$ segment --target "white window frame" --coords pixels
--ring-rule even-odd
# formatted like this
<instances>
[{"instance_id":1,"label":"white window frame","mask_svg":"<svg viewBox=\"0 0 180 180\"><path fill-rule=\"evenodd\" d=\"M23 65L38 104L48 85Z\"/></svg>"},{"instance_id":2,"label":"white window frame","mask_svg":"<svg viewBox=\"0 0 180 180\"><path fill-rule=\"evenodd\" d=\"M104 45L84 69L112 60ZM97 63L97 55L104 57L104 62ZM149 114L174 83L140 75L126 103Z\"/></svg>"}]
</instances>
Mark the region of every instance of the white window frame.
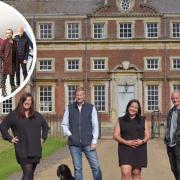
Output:
<instances>
[{"instance_id":1,"label":"white window frame","mask_svg":"<svg viewBox=\"0 0 180 180\"><path fill-rule=\"evenodd\" d=\"M171 100L171 95L174 91L174 85L179 85L180 87L180 81L172 81L169 83L170 87L170 97L169 95L170 99L168 100L172 103L170 104L172 109L173 105L174 106Z\"/></svg>"},{"instance_id":2,"label":"white window frame","mask_svg":"<svg viewBox=\"0 0 180 180\"><path fill-rule=\"evenodd\" d=\"M129 19L123 19L125 20L117 21L116 20L117 34L116 35L117 39L133 39L134 37L134 33L135 27L134 29L135 25L135 21L129 21ZM131 24L131 37L120 37L120 24Z\"/></svg>"},{"instance_id":3,"label":"white window frame","mask_svg":"<svg viewBox=\"0 0 180 180\"><path fill-rule=\"evenodd\" d=\"M91 71L93 71L100 72L98 71L103 72L107 72L108 70L108 57L93 57L89 58L91 59ZM105 67L104 69L94 69L94 61L97 60L104 60L105 64L104 63Z\"/></svg>"},{"instance_id":4,"label":"white window frame","mask_svg":"<svg viewBox=\"0 0 180 180\"><path fill-rule=\"evenodd\" d=\"M91 33L91 37L94 39L98 39L96 40L100 39L104 39L107 38L107 22L105 21L95 21L91 23L91 28L92 26L91 30L92 29ZM104 24L104 30L103 34L101 38L95 38L94 35L94 24Z\"/></svg>"},{"instance_id":5,"label":"white window frame","mask_svg":"<svg viewBox=\"0 0 180 180\"><path fill-rule=\"evenodd\" d=\"M104 85L105 87L105 110L103 111L97 111L103 113L108 113L108 104L109 98L108 100L109 95L108 97L109 90L108 92L109 86L108 82L104 82L106 81L102 82L91 82L91 100L92 104L96 105L95 104L94 90L95 86L101 85L99 86Z\"/></svg>"},{"instance_id":6,"label":"white window frame","mask_svg":"<svg viewBox=\"0 0 180 180\"><path fill-rule=\"evenodd\" d=\"M82 33L82 29L81 31L82 25L81 21L66 21L65 24L65 38L68 39L72 39L70 40L77 39L81 39ZM68 24L78 24L78 36L80 37L76 38L69 38L68 35Z\"/></svg>"},{"instance_id":7,"label":"white window frame","mask_svg":"<svg viewBox=\"0 0 180 180\"><path fill-rule=\"evenodd\" d=\"M180 81L171 81L170 84L170 96L174 90L174 85L179 85L180 87Z\"/></svg>"},{"instance_id":8,"label":"white window frame","mask_svg":"<svg viewBox=\"0 0 180 180\"><path fill-rule=\"evenodd\" d=\"M4 101L0 103L0 110L1 108L0 113L3 115L5 115L9 113L10 112L4 113L3 110L3 102L6 102ZM12 100L12 110L16 109L15 108L15 96L11 98ZM8 100L9 100L9 99L8 98ZM7 100L6 99L6 101L7 101Z\"/></svg>"},{"instance_id":9,"label":"white window frame","mask_svg":"<svg viewBox=\"0 0 180 180\"><path fill-rule=\"evenodd\" d=\"M144 101L145 111L148 112L153 112L153 110L148 110L148 86L151 85L157 85L158 87L158 99L159 97L158 101L159 105L158 103L158 110L161 111L162 111L162 97L161 99L162 95L162 84L159 82L145 82L144 85L144 96L145 94Z\"/></svg>"},{"instance_id":10,"label":"white window frame","mask_svg":"<svg viewBox=\"0 0 180 180\"><path fill-rule=\"evenodd\" d=\"M175 68L173 67L173 63L174 59L179 59L180 61L180 56L171 56L170 59L170 65L171 63L170 70L173 71L180 71L180 68Z\"/></svg>"},{"instance_id":11,"label":"white window frame","mask_svg":"<svg viewBox=\"0 0 180 180\"><path fill-rule=\"evenodd\" d=\"M173 24L178 23L180 25L180 21L171 21L170 24L170 31L171 29L170 34L171 38L180 38L180 26L179 28L179 37L175 37L173 34ZM177 32L176 31L176 33L177 33Z\"/></svg>"},{"instance_id":12,"label":"white window frame","mask_svg":"<svg viewBox=\"0 0 180 180\"><path fill-rule=\"evenodd\" d=\"M161 71L162 67L161 69L161 57L144 57L144 69L147 71ZM152 60L157 59L158 63L158 68L157 68L152 69L154 68L148 68L147 64L148 66L147 61L150 60L151 60L152 58Z\"/></svg>"},{"instance_id":13,"label":"white window frame","mask_svg":"<svg viewBox=\"0 0 180 180\"><path fill-rule=\"evenodd\" d=\"M65 67L64 66L65 72L81 72L82 70L82 58L80 57L67 57L63 59L65 60L64 61ZM79 69L68 69L68 62L73 60L78 60L79 62Z\"/></svg>"},{"instance_id":14,"label":"white window frame","mask_svg":"<svg viewBox=\"0 0 180 180\"><path fill-rule=\"evenodd\" d=\"M159 38L160 32L160 23L158 22L145 22L145 36L146 38L150 38L154 39L155 38ZM147 25L149 24L157 24L157 36L155 37L149 37L148 34L148 29Z\"/></svg>"},{"instance_id":15,"label":"white window frame","mask_svg":"<svg viewBox=\"0 0 180 180\"><path fill-rule=\"evenodd\" d=\"M37 91L35 92L38 92L37 97L37 98L36 102L38 111L45 114L47 113L51 114L55 114L55 83L48 83L40 82L38 83L37 84ZM41 111L40 106L40 87L42 87L43 85L44 87L47 86L51 86L52 90L52 111Z\"/></svg>"},{"instance_id":16,"label":"white window frame","mask_svg":"<svg viewBox=\"0 0 180 180\"><path fill-rule=\"evenodd\" d=\"M180 87L180 83L179 81L179 84L173 84L173 89L174 91L179 91L180 93L180 88L177 90L178 89L174 89L174 87L175 85Z\"/></svg>"},{"instance_id":17,"label":"white window frame","mask_svg":"<svg viewBox=\"0 0 180 180\"><path fill-rule=\"evenodd\" d=\"M64 83L64 87L65 97L65 106L68 106L69 102L69 97L68 90L68 86L83 86L83 83L81 82L66 82L68 83Z\"/></svg>"},{"instance_id":18,"label":"white window frame","mask_svg":"<svg viewBox=\"0 0 180 180\"><path fill-rule=\"evenodd\" d=\"M180 86L180 81L171 81L170 84L170 95L171 95L173 91L174 93L174 85L176 85Z\"/></svg>"},{"instance_id":19,"label":"white window frame","mask_svg":"<svg viewBox=\"0 0 180 180\"><path fill-rule=\"evenodd\" d=\"M54 36L55 30L54 31L55 23L52 21L38 21L37 24L37 28L38 36L37 36L39 40L49 40L54 39L55 35ZM51 24L52 30L51 28L52 32L52 37L50 38L41 38L40 27L41 24Z\"/></svg>"},{"instance_id":20,"label":"white window frame","mask_svg":"<svg viewBox=\"0 0 180 180\"><path fill-rule=\"evenodd\" d=\"M55 70L55 58L49 57L45 58L38 58L37 60L36 67L38 72L48 72L46 73L50 72L54 72ZM49 61L53 62L52 63L51 67L52 65L52 69L50 70L41 70L40 67L40 62L43 61L47 61L45 60Z\"/></svg>"},{"instance_id":21,"label":"white window frame","mask_svg":"<svg viewBox=\"0 0 180 180\"><path fill-rule=\"evenodd\" d=\"M116 22L117 26L117 38L120 39L130 39L134 38L134 23L136 22L132 21L127 21L129 20L125 21L118 21ZM131 37L120 37L120 24L131 24Z\"/></svg>"},{"instance_id":22,"label":"white window frame","mask_svg":"<svg viewBox=\"0 0 180 180\"><path fill-rule=\"evenodd\" d=\"M72 103L71 104L75 102L75 92L78 85L68 85L67 88L68 100L68 104L69 104ZM68 93L70 93L69 89L70 91L69 87L73 87L74 89L73 94L74 92L73 96L71 91L71 98L74 98L70 100L70 94ZM71 101L72 101L73 102L71 102Z\"/></svg>"}]
</instances>

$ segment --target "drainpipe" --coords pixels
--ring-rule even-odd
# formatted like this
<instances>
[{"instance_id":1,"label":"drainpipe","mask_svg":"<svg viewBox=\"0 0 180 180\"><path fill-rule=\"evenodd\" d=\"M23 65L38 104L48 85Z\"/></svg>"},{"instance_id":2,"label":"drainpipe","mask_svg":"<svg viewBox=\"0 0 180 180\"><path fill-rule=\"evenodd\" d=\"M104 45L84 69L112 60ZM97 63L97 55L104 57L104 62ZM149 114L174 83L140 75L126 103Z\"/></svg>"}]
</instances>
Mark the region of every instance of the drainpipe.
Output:
<instances>
[{"instance_id":1,"label":"drainpipe","mask_svg":"<svg viewBox=\"0 0 180 180\"><path fill-rule=\"evenodd\" d=\"M88 29L88 18L85 18L84 21L84 53L83 55L84 59L83 57L84 63L83 62L84 66L83 64L84 69L83 67L84 71L84 87L85 93L87 96L88 86L88 60L87 49L87 45L88 31L87 33Z\"/></svg>"},{"instance_id":2,"label":"drainpipe","mask_svg":"<svg viewBox=\"0 0 180 180\"><path fill-rule=\"evenodd\" d=\"M164 17L163 20L163 30L164 28L163 35L164 37L162 38L166 41L164 41L163 58L163 68L164 74L163 72L164 86L164 98L165 96L164 101L165 113L168 112L167 106L167 96L168 98L167 93L167 84L168 86L167 79L167 63L168 57L167 59L168 53L166 40L167 36L167 28L166 30L167 26L167 18Z\"/></svg>"}]
</instances>

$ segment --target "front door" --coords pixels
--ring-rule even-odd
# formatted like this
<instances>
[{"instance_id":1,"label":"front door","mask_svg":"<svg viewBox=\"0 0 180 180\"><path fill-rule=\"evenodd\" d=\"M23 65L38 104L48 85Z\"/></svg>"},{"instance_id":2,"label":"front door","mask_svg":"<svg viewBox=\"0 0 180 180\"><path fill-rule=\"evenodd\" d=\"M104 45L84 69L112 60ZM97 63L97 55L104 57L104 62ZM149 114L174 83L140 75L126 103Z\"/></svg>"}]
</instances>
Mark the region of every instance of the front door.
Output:
<instances>
[{"instance_id":1,"label":"front door","mask_svg":"<svg viewBox=\"0 0 180 180\"><path fill-rule=\"evenodd\" d=\"M131 99L134 99L134 87L135 86L131 85L122 86L124 85L120 86L122 85L118 86L118 116L120 117L124 115L125 115L126 107L128 103Z\"/></svg>"}]
</instances>

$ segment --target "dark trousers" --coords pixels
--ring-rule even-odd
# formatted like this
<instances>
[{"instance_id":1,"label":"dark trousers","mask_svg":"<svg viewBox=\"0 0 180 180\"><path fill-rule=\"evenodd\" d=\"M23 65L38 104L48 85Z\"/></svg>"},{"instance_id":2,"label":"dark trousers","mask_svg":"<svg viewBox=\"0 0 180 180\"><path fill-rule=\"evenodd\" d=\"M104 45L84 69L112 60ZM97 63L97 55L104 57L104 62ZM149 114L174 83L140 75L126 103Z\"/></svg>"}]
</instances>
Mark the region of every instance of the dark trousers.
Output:
<instances>
[{"instance_id":1,"label":"dark trousers","mask_svg":"<svg viewBox=\"0 0 180 180\"><path fill-rule=\"evenodd\" d=\"M180 147L179 145L175 145L177 146L171 147L167 146L167 153L169 158L171 169L174 175L176 180L180 180Z\"/></svg>"},{"instance_id":2,"label":"dark trousers","mask_svg":"<svg viewBox=\"0 0 180 180\"><path fill-rule=\"evenodd\" d=\"M3 74L2 77L1 85L3 89L4 87L5 89L6 78L7 80L7 74ZM14 72L11 76L10 74L10 83L11 87L14 87L15 86L14 79L15 74Z\"/></svg>"},{"instance_id":3,"label":"dark trousers","mask_svg":"<svg viewBox=\"0 0 180 180\"><path fill-rule=\"evenodd\" d=\"M16 80L18 86L20 86L20 66L21 66L23 74L24 80L26 79L27 75L27 71L26 64L22 62L23 63L20 63L17 71L16 72L16 78L17 82Z\"/></svg>"},{"instance_id":4,"label":"dark trousers","mask_svg":"<svg viewBox=\"0 0 180 180\"><path fill-rule=\"evenodd\" d=\"M2 68L2 63L3 61L1 57L0 58L0 82L2 82L2 77L3 73Z\"/></svg>"}]
</instances>

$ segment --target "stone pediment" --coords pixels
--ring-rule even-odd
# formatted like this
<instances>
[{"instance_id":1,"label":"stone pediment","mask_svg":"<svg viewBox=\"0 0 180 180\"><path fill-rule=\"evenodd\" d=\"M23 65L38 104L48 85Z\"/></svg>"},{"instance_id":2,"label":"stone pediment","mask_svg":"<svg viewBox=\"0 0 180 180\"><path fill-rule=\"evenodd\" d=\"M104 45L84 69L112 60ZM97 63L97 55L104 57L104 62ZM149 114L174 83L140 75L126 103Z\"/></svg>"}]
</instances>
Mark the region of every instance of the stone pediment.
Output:
<instances>
[{"instance_id":1,"label":"stone pediment","mask_svg":"<svg viewBox=\"0 0 180 180\"><path fill-rule=\"evenodd\" d=\"M128 0L129 4L129 9L125 7L126 10L123 9L122 5L123 1L127 2L127 0L111 0L107 1L107 4L100 6L91 14L87 15L90 17L122 17L126 16L135 17L144 17L151 16L149 17L156 16L162 16L162 15L159 11L159 10L154 7L139 0Z\"/></svg>"},{"instance_id":2,"label":"stone pediment","mask_svg":"<svg viewBox=\"0 0 180 180\"><path fill-rule=\"evenodd\" d=\"M121 72L128 73L132 72L137 73L142 73L143 71L134 65L129 63L131 62L127 61L123 61L122 64L117 65L117 66L109 72L113 73L117 73L119 72L123 73Z\"/></svg>"}]
</instances>

